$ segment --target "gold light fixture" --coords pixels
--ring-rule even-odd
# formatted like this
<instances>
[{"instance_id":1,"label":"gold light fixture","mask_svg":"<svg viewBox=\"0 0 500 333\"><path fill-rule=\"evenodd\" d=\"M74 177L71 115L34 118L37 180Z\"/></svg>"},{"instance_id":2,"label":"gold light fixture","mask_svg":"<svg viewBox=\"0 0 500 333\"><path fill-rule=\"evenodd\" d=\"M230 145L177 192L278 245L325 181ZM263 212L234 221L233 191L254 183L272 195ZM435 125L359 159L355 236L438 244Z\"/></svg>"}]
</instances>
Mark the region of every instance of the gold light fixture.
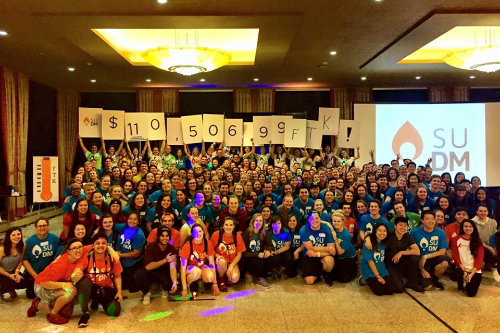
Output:
<instances>
[{"instance_id":1,"label":"gold light fixture","mask_svg":"<svg viewBox=\"0 0 500 333\"><path fill-rule=\"evenodd\" d=\"M482 47L478 47L452 53L443 60L449 65L457 68L469 70L477 70L485 72L494 72L500 69L500 45L490 45Z\"/></svg>"},{"instance_id":2,"label":"gold light fixture","mask_svg":"<svg viewBox=\"0 0 500 333\"><path fill-rule=\"evenodd\" d=\"M158 68L188 76L200 73L214 70L228 64L231 59L231 55L227 52L222 51L218 49L198 46L165 46L147 50L142 55L145 60L152 65Z\"/></svg>"}]
</instances>

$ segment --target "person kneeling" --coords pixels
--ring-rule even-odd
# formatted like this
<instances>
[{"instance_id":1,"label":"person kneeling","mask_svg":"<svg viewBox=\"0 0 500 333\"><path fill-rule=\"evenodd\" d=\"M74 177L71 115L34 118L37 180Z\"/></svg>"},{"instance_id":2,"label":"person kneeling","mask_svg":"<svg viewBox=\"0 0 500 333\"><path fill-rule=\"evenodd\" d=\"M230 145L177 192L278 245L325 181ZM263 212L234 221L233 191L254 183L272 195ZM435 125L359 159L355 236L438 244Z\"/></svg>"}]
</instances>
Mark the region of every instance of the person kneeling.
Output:
<instances>
[{"instance_id":1,"label":"person kneeling","mask_svg":"<svg viewBox=\"0 0 500 333\"><path fill-rule=\"evenodd\" d=\"M58 325L64 324L68 322L73 310L72 301L77 292L74 283L78 282L83 276L83 273L74 274L77 268L83 266L83 259L82 257L83 245L81 241L75 238L67 241L63 254L50 264L35 278L34 289L36 296L27 312L28 317L34 317L39 309L47 313L48 322Z\"/></svg>"},{"instance_id":2,"label":"person kneeling","mask_svg":"<svg viewBox=\"0 0 500 333\"><path fill-rule=\"evenodd\" d=\"M342 283L346 283L354 279L357 274L357 252L355 247L352 242L352 237L350 233L344 225L345 220L345 216L341 210L337 210L332 213L332 219L334 230L333 236L335 241L334 245L336 249L335 265L332 271L332 275L333 279Z\"/></svg>"},{"instance_id":3,"label":"person kneeling","mask_svg":"<svg viewBox=\"0 0 500 333\"><path fill-rule=\"evenodd\" d=\"M387 227L382 223L376 223L371 234L368 236L370 240L372 249L368 249L366 245L363 246L362 257L360 267L362 276L366 281L373 293L379 296L394 294L394 287L393 282L386 267L384 262L385 256L385 247L384 242L387 237Z\"/></svg>"},{"instance_id":4,"label":"person kneeling","mask_svg":"<svg viewBox=\"0 0 500 333\"><path fill-rule=\"evenodd\" d=\"M122 286L121 273L123 270L120 261L112 257L108 250L107 235L104 233L98 233L92 237L92 248L84 258L84 277L78 282L78 299L83 312L78 323L79 328L87 327L90 318L88 302L92 299L91 308L96 311L100 303L107 315L113 317L119 316L121 310L122 292ZM81 270L77 269L75 275Z\"/></svg>"},{"instance_id":5,"label":"person kneeling","mask_svg":"<svg viewBox=\"0 0 500 333\"><path fill-rule=\"evenodd\" d=\"M206 240L202 226L198 224L194 224L191 230L191 236L187 238L183 246L180 254L181 260L182 301L188 300L188 287L192 293L192 297L196 297L198 290L198 285L197 281L201 280L206 283L212 283L212 292L215 296L219 293L219 289L217 285L214 258L214 254L215 252L212 244ZM208 266L206 263L208 258Z\"/></svg>"},{"instance_id":6,"label":"person kneeling","mask_svg":"<svg viewBox=\"0 0 500 333\"><path fill-rule=\"evenodd\" d=\"M142 292L143 296L143 304L146 305L150 304L150 300L151 294L150 290L152 284L156 282L160 284L162 289L161 294L162 298L168 297L168 292L173 293L177 293L177 272L176 268L177 258L177 252L174 246L170 244L171 230L167 227L158 227L156 242L148 242L146 247L144 261L144 268L135 272L135 283Z\"/></svg>"}]
</instances>

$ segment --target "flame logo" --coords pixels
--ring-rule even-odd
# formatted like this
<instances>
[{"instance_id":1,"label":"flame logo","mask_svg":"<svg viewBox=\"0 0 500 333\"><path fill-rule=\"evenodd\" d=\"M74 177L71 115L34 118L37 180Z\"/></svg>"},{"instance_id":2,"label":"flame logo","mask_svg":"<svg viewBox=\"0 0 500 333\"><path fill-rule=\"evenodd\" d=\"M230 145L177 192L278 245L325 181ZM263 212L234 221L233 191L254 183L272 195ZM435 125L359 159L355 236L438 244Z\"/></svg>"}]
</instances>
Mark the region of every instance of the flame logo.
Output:
<instances>
[{"instance_id":1,"label":"flame logo","mask_svg":"<svg viewBox=\"0 0 500 333\"><path fill-rule=\"evenodd\" d=\"M83 120L84 123L87 127L89 125L90 121L88 117L85 117Z\"/></svg>"},{"instance_id":2,"label":"flame logo","mask_svg":"<svg viewBox=\"0 0 500 333\"><path fill-rule=\"evenodd\" d=\"M420 242L420 246L423 250L424 249L428 247L429 243L427 240L428 239L422 238Z\"/></svg>"},{"instance_id":3,"label":"flame logo","mask_svg":"<svg viewBox=\"0 0 500 333\"><path fill-rule=\"evenodd\" d=\"M405 143L410 143L414 145L415 149L415 155L411 158L412 160L416 159L421 155L423 148L423 141L417 129L408 121L406 121L395 134L393 139L392 146L393 151L395 155L399 155L401 146Z\"/></svg>"}]
</instances>

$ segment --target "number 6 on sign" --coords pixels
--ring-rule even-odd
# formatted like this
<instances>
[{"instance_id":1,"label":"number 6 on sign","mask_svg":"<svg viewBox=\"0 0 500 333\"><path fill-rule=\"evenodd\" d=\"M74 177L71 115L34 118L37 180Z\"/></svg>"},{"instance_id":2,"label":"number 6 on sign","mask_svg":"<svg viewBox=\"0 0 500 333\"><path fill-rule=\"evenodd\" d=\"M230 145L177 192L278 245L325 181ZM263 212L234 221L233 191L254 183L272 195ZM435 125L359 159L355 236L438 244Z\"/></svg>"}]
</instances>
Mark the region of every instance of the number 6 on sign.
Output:
<instances>
[{"instance_id":1,"label":"number 6 on sign","mask_svg":"<svg viewBox=\"0 0 500 333\"><path fill-rule=\"evenodd\" d=\"M243 132L243 119L224 119L224 141L226 146L240 146L242 142Z\"/></svg>"}]
</instances>

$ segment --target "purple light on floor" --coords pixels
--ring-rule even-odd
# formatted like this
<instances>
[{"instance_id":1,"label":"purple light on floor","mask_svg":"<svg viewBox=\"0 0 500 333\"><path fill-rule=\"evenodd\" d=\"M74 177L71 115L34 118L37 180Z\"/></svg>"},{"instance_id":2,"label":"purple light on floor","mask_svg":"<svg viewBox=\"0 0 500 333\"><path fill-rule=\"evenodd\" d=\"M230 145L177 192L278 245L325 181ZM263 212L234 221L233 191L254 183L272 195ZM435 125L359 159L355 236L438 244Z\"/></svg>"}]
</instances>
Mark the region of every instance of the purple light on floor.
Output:
<instances>
[{"instance_id":1,"label":"purple light on floor","mask_svg":"<svg viewBox=\"0 0 500 333\"><path fill-rule=\"evenodd\" d=\"M235 307L233 306L225 306L221 307L217 307L200 313L200 316L206 317L207 316L212 316L221 314L229 311L233 309Z\"/></svg>"},{"instance_id":2,"label":"purple light on floor","mask_svg":"<svg viewBox=\"0 0 500 333\"><path fill-rule=\"evenodd\" d=\"M256 290L252 289L248 289L250 290L246 290L233 293L229 295L224 298L226 300L230 300L245 297L256 293Z\"/></svg>"}]
</instances>

